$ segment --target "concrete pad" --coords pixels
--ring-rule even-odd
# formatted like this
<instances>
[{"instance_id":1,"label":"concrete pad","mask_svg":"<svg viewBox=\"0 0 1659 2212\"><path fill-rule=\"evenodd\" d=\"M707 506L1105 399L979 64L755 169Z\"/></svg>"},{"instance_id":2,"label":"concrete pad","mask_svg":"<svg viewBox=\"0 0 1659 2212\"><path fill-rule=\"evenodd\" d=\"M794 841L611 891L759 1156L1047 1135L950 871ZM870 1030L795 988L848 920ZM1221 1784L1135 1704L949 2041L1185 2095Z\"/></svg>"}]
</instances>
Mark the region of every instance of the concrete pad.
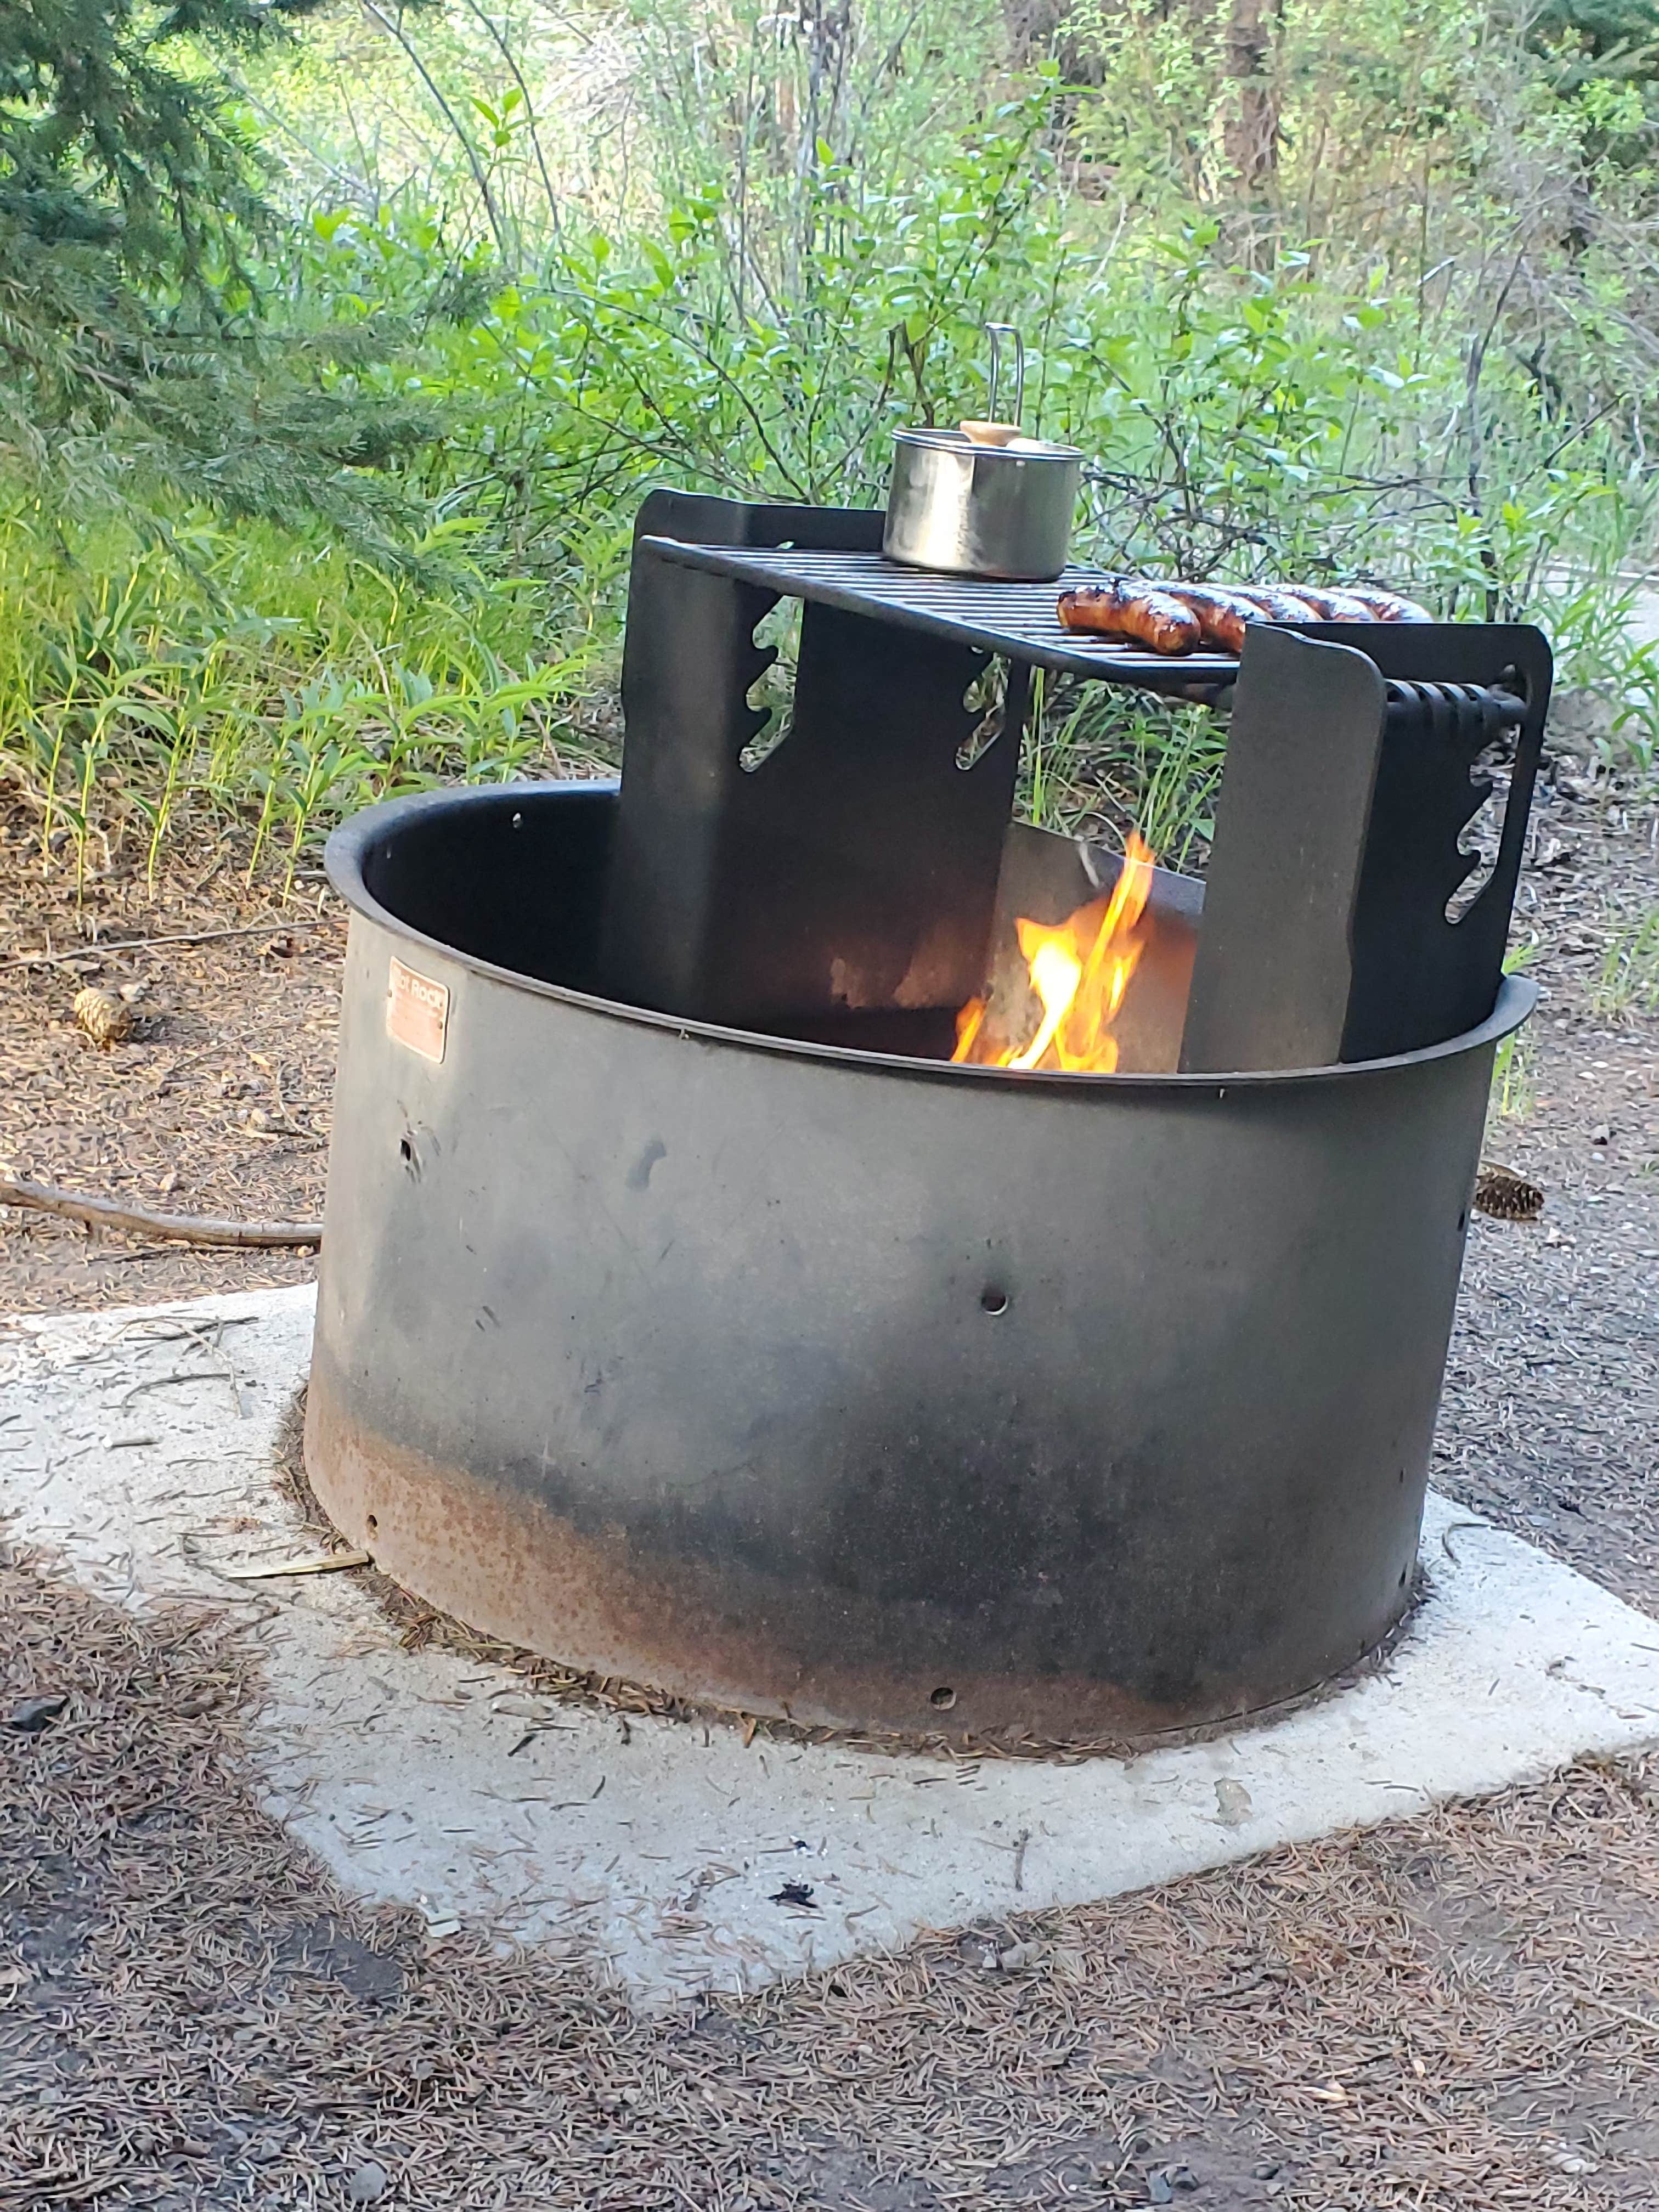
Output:
<instances>
[{"instance_id":1,"label":"concrete pad","mask_svg":"<svg viewBox=\"0 0 1659 2212\"><path fill-rule=\"evenodd\" d=\"M950 1763L757 1741L746 1750L735 1729L618 1719L532 1695L513 1674L431 1650L404 1652L375 1605L347 1574L239 1583L226 1568L309 1550L270 1480L274 1437L308 1360L313 1295L304 1287L152 1309L0 1323L0 1513L100 1595L141 1608L175 1595L244 1608L264 1652L270 1700L257 1725L256 1749L270 1805L355 1892L420 1905L438 1930L464 1917L586 1960L648 2001L711 1985L738 1990L986 1916L1100 1899L1267 1849L1534 1778L1581 1753L1623 1751L1659 1741L1659 1625L1513 1537L1433 1499L1424 1538L1431 1592L1386 1670L1285 1718L1203 1744L1066 1768L1024 1762Z\"/></svg>"}]
</instances>

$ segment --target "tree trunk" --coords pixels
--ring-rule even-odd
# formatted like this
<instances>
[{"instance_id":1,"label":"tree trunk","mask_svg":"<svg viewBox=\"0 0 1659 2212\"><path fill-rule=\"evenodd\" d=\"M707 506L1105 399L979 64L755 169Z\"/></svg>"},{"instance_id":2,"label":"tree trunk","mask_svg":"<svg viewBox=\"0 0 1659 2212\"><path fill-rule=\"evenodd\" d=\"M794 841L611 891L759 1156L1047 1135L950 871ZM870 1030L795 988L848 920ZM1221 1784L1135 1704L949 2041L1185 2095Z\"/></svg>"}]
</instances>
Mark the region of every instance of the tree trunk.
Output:
<instances>
[{"instance_id":1,"label":"tree trunk","mask_svg":"<svg viewBox=\"0 0 1659 2212\"><path fill-rule=\"evenodd\" d=\"M1235 88L1236 106L1224 127L1224 139L1227 157L1244 191L1252 198L1267 196L1276 179L1279 122L1278 94L1271 67L1279 0L1233 0L1225 40L1224 67Z\"/></svg>"}]
</instances>

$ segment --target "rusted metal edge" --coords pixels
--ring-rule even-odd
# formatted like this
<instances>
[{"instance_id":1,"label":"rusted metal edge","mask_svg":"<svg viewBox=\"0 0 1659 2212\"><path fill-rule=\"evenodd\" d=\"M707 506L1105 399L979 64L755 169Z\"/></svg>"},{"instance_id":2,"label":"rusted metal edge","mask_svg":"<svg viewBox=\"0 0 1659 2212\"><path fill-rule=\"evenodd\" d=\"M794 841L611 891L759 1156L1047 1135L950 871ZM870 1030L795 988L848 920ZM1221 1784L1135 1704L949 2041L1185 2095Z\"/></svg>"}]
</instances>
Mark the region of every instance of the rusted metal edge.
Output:
<instances>
[{"instance_id":1,"label":"rusted metal edge","mask_svg":"<svg viewBox=\"0 0 1659 2212\"><path fill-rule=\"evenodd\" d=\"M1103 1682L1063 1676L1027 1681L963 1674L916 1698L913 1686L867 1668L804 1668L764 1636L709 1617L710 1598L683 1562L643 1575L629 1564L619 1530L612 1544L583 1538L535 1499L506 1492L366 1432L346 1417L320 1361L307 1391L302 1444L294 1450L290 1479L321 1523L369 1553L394 1613L406 1626L412 1595L422 1630L453 1622L474 1655L479 1636L495 1647L502 1663L555 1669L554 1690L623 1712L716 1720L799 1741L837 1743L897 1754L1039 1759L1066 1765L1100 1756L1121 1759L1273 1722L1374 1672L1396 1647L1420 1595L1414 1584L1380 1643L1355 1662L1287 1696L1243 1699L1213 1713L1171 1717ZM719 1605L730 1606L730 1583L720 1583ZM933 1704L937 1689L952 1692L949 1703Z\"/></svg>"}]
</instances>

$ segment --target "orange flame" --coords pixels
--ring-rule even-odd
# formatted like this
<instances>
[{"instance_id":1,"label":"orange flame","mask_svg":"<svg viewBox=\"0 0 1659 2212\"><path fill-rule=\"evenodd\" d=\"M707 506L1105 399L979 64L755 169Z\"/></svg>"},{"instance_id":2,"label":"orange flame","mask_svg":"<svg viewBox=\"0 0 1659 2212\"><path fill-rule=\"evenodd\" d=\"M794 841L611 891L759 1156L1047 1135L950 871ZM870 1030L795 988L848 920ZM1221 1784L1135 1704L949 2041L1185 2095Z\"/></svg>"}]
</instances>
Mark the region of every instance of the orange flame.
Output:
<instances>
[{"instance_id":1,"label":"orange flame","mask_svg":"<svg viewBox=\"0 0 1659 2212\"><path fill-rule=\"evenodd\" d=\"M1131 833L1120 875L1109 895L1081 907L1055 927L1020 918L1015 927L1041 1016L1027 1042L995 1049L983 1035L988 1007L983 998L970 999L958 1013L954 1062L1025 1070L1110 1073L1118 1066L1118 1043L1110 1031L1143 950L1135 932L1152 887L1154 856L1139 835Z\"/></svg>"}]
</instances>

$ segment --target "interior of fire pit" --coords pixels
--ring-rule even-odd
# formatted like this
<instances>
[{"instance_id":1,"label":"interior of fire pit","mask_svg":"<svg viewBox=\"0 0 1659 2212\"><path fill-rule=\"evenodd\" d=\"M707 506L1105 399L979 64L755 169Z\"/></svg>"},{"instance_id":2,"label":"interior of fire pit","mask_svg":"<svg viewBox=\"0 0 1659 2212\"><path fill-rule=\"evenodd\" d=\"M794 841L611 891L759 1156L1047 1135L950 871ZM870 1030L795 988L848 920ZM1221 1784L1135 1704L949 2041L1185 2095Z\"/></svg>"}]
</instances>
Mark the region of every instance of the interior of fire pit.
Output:
<instances>
[{"instance_id":1,"label":"interior of fire pit","mask_svg":"<svg viewBox=\"0 0 1659 2212\"><path fill-rule=\"evenodd\" d=\"M461 822L415 814L396 840L376 843L365 859L365 885L386 912L424 936L519 975L607 999L599 943L606 875L615 830L616 786L597 783L575 792L565 786L552 806L528 791L473 808ZM984 978L986 995L1006 998L1027 990L1027 966L1016 935L1017 917L1053 926L1111 890L1123 860L1110 849L1013 822L1006 831ZM1158 868L1136 932L1139 960L1115 1028L1122 1073L1160 1073L1176 1070L1203 902L1200 882ZM761 1013L745 1025L763 1035L915 1059L949 1061L956 1042L958 1007L945 1005L805 1011L792 1018Z\"/></svg>"}]
</instances>

